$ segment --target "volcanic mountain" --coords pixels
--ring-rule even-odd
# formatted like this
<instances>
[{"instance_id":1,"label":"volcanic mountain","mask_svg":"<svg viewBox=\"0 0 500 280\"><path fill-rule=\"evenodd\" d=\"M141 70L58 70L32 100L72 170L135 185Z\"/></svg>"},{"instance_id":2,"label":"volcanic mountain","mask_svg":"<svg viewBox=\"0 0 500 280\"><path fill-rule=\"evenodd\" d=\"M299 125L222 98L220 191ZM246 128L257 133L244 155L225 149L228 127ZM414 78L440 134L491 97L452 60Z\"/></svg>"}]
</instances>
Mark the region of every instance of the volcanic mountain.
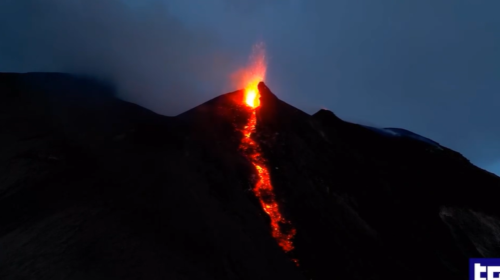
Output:
<instances>
[{"instance_id":1,"label":"volcanic mountain","mask_svg":"<svg viewBox=\"0 0 500 280\"><path fill-rule=\"evenodd\" d=\"M263 83L259 84L260 106L252 112L243 105L243 90L222 95L175 117L166 117L116 98L112 87L92 79L57 73L3 73L0 79L0 279L273 279L468 279L468 257L500 257L500 209L497 200L500 190L500 178L473 165L461 155L428 139L401 129L376 129L343 121L330 111L322 110L311 116L281 101ZM261 196L256 195L256 186L264 176L259 171L253 158L263 162L272 188ZM258 148L252 154L241 147L246 134ZM273 215L265 207L272 204L283 222L273 230ZM243 133L253 112L256 120L251 135Z\"/></svg>"}]
</instances>

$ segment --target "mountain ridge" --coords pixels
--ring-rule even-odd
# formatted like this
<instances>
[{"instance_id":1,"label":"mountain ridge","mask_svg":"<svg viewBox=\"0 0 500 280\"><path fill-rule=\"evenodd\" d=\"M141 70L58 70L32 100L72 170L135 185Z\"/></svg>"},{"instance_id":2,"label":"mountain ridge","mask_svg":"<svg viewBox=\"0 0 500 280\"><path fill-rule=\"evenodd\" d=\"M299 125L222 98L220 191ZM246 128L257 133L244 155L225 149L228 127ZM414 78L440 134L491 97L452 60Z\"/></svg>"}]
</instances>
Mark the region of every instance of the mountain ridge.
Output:
<instances>
[{"instance_id":1,"label":"mountain ridge","mask_svg":"<svg viewBox=\"0 0 500 280\"><path fill-rule=\"evenodd\" d=\"M459 154L444 147L442 151L424 143L403 137L389 138L361 126L340 120L333 112L321 110L311 116L282 101L263 84L258 85L262 96L255 136L267 161L275 193L281 210L297 230L294 240L295 249L288 255L283 253L270 234L269 220L251 190L255 179L255 170L238 149L242 136L238 128L245 124L249 113L243 106L243 90L222 95L174 117L162 116L139 106L116 99L112 87L69 76L41 74L46 85L29 82L30 74L0 74L0 133L1 137L0 170L0 276L4 279L26 278L35 275L37 279L283 279L399 279L403 273L410 279L427 279L429 275L446 279L467 279L467 258L500 255L495 232L500 229L500 211L495 200L500 188L500 178L474 166ZM299 259L299 268L292 263L291 257Z\"/></svg>"}]
</instances>

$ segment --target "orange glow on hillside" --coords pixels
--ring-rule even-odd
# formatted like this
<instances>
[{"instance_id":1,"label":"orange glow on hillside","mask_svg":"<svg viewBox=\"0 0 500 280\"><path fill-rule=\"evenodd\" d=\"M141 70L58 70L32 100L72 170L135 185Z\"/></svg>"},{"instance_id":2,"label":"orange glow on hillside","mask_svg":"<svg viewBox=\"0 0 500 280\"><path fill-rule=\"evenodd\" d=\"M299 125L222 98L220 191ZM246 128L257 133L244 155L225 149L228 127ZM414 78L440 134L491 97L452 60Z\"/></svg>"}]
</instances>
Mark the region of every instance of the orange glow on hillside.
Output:
<instances>
[{"instance_id":1,"label":"orange glow on hillside","mask_svg":"<svg viewBox=\"0 0 500 280\"><path fill-rule=\"evenodd\" d=\"M264 80L266 72L266 61L265 52L263 44L257 44L253 49L253 53L250 59L249 67L240 71L237 75L242 78L240 86L245 86L243 103L251 112L248 122L242 130L243 136L241 141L240 148L244 153L247 158L254 166L258 180L255 184L253 191L255 195L259 200L262 208L269 215L271 222L272 235L285 252L289 252L294 249L292 238L296 235L296 230L292 227L290 222L284 218L279 208L274 192L267 163L262 154L260 145L251 137L255 131L257 122L256 110L260 105L260 93L258 89L258 83ZM293 259L297 266L299 261ZM284 226L289 229L283 229Z\"/></svg>"},{"instance_id":2,"label":"orange glow on hillside","mask_svg":"<svg viewBox=\"0 0 500 280\"><path fill-rule=\"evenodd\" d=\"M250 87L245 89L245 104L252 108L256 108L256 107L260 106L260 95L258 89L255 89Z\"/></svg>"}]
</instances>

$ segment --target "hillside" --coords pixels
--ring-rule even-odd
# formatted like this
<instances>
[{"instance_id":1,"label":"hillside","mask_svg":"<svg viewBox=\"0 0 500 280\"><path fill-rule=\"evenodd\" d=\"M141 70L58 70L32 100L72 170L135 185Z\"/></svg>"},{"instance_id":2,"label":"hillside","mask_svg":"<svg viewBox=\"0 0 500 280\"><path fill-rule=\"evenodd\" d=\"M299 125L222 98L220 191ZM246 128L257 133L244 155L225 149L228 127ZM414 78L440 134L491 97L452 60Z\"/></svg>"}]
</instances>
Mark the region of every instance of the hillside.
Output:
<instances>
[{"instance_id":1,"label":"hillside","mask_svg":"<svg viewBox=\"0 0 500 280\"><path fill-rule=\"evenodd\" d=\"M239 149L242 135L235 127L243 127L249 114L241 106L242 90L224 94L175 117L162 116L115 97L112 86L91 79L56 73L0 73L0 238L0 279L309 279L400 279L402 274L407 279L468 279L468 257L500 257L500 208L496 201L500 191L500 178L473 165L458 153L431 141L421 141L408 131L389 129L400 136L389 136L369 128L341 120L333 112L322 110L311 116L278 99L264 84L260 83L261 105L257 110L256 140L260 145L267 162L279 207L297 231L293 241L295 249L286 255L271 236L268 217L251 190L255 179L255 170ZM299 267L292 262L291 258L299 259Z\"/></svg>"}]
</instances>

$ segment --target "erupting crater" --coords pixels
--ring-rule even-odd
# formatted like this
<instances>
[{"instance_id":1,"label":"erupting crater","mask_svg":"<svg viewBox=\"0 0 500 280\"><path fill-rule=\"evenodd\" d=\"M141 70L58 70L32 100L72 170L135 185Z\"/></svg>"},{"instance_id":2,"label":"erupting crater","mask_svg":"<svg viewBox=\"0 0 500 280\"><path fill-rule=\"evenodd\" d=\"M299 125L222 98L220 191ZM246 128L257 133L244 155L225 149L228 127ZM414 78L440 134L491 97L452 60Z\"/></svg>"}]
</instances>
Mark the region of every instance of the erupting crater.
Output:
<instances>
[{"instance_id":1,"label":"erupting crater","mask_svg":"<svg viewBox=\"0 0 500 280\"><path fill-rule=\"evenodd\" d=\"M257 118L256 111L260 104L260 93L257 85L264 80L266 71L265 54L262 43L254 47L250 62L250 67L239 73L243 75L245 84L244 95L242 102L245 108L250 111L250 115L245 125L241 131L243 135L240 145L240 149L253 166L254 166L258 179L253 188L253 192L259 200L264 211L270 216L272 235L278 243L281 248L287 253L293 250L294 246L292 240L296 233L296 230L280 211L278 203L271 183L270 174L267 166L267 162L263 155L259 143L252 138L256 130ZM298 260L292 259L295 263L298 267Z\"/></svg>"}]
</instances>

